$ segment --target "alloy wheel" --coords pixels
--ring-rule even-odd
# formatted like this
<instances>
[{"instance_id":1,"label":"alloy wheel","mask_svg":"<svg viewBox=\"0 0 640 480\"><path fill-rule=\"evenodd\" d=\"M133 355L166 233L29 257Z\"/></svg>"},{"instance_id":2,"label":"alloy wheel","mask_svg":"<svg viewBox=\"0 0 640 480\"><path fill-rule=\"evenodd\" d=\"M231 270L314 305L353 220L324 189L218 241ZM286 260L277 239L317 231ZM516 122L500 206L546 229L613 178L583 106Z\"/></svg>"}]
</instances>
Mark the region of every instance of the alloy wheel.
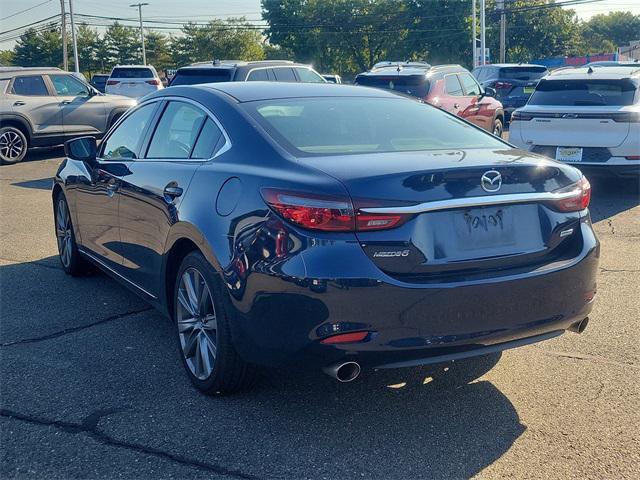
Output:
<instances>
[{"instance_id":1,"label":"alloy wheel","mask_svg":"<svg viewBox=\"0 0 640 480\"><path fill-rule=\"evenodd\" d=\"M4 160L11 162L19 158L23 152L25 145L21 137L15 131L8 130L0 135L0 154Z\"/></svg>"},{"instance_id":2,"label":"alloy wheel","mask_svg":"<svg viewBox=\"0 0 640 480\"><path fill-rule=\"evenodd\" d=\"M60 258L65 268L69 268L71 263L72 250L73 246L73 240L71 227L71 223L68 210L64 198L59 198L56 216L56 233Z\"/></svg>"},{"instance_id":3,"label":"alloy wheel","mask_svg":"<svg viewBox=\"0 0 640 480\"><path fill-rule=\"evenodd\" d=\"M502 125L500 123L496 123L495 125L494 123L494 129L493 134L496 136L501 137L503 128L502 129Z\"/></svg>"},{"instance_id":4,"label":"alloy wheel","mask_svg":"<svg viewBox=\"0 0 640 480\"><path fill-rule=\"evenodd\" d=\"M214 367L217 349L217 319L211 293L203 275L196 269L190 266L181 276L178 288L177 324L181 347L187 364L192 374L200 380L205 380L210 377Z\"/></svg>"}]
</instances>

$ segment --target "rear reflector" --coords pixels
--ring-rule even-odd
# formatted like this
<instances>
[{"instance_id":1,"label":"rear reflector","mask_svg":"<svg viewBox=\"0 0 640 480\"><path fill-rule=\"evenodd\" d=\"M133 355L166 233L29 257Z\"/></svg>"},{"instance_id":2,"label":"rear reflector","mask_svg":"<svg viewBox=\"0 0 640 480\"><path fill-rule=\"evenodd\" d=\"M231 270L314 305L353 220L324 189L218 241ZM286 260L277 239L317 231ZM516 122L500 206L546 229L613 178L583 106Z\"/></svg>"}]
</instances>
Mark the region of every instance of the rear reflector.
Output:
<instances>
[{"instance_id":1,"label":"rear reflector","mask_svg":"<svg viewBox=\"0 0 640 480\"><path fill-rule=\"evenodd\" d=\"M286 220L307 229L325 231L344 232L381 230L393 228L398 226L412 216L403 214L373 214L356 211L350 198L346 196L321 195L299 192L278 190L269 188L263 188L261 193L265 201L272 209ZM367 200L366 207L383 206Z\"/></svg>"},{"instance_id":2,"label":"rear reflector","mask_svg":"<svg viewBox=\"0 0 640 480\"><path fill-rule=\"evenodd\" d=\"M589 182L586 177L583 176L579 181L564 188L555 191L554 193L576 192L573 196L552 202L550 206L556 210L563 212L571 212L583 210L589 206L591 194L591 187Z\"/></svg>"},{"instance_id":3,"label":"rear reflector","mask_svg":"<svg viewBox=\"0 0 640 480\"><path fill-rule=\"evenodd\" d=\"M107 85L115 85L120 83L119 81L113 80L108 80L107 83Z\"/></svg>"},{"instance_id":4,"label":"rear reflector","mask_svg":"<svg viewBox=\"0 0 640 480\"><path fill-rule=\"evenodd\" d=\"M512 84L508 82L503 82L499 81L495 83L494 88L499 89L509 89L513 87L513 85Z\"/></svg>"},{"instance_id":5,"label":"rear reflector","mask_svg":"<svg viewBox=\"0 0 640 480\"><path fill-rule=\"evenodd\" d=\"M160 81L157 79L153 79L155 80L150 80L146 81L147 84L154 85L156 86L160 84Z\"/></svg>"},{"instance_id":6,"label":"rear reflector","mask_svg":"<svg viewBox=\"0 0 640 480\"><path fill-rule=\"evenodd\" d=\"M364 341L370 332L364 331L358 332L353 332L335 335L324 339L319 343L326 344L338 344L359 342Z\"/></svg>"},{"instance_id":7,"label":"rear reflector","mask_svg":"<svg viewBox=\"0 0 640 480\"><path fill-rule=\"evenodd\" d=\"M629 156L624 157L628 160L640 160L640 155L633 155Z\"/></svg>"}]
</instances>

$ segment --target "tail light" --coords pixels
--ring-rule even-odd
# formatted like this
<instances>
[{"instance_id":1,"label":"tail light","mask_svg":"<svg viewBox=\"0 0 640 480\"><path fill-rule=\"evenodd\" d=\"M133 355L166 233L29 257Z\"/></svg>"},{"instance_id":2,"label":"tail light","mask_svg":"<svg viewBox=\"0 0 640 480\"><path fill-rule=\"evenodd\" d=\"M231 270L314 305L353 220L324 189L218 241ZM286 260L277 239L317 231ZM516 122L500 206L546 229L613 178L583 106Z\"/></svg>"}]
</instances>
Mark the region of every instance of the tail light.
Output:
<instances>
[{"instance_id":1,"label":"tail light","mask_svg":"<svg viewBox=\"0 0 640 480\"><path fill-rule=\"evenodd\" d=\"M160 81L158 79L155 79L151 80L147 80L146 83L152 85L156 86L160 85Z\"/></svg>"},{"instance_id":2,"label":"tail light","mask_svg":"<svg viewBox=\"0 0 640 480\"><path fill-rule=\"evenodd\" d=\"M497 89L511 89L513 86L513 84L506 82L499 81L494 84L494 88Z\"/></svg>"},{"instance_id":3,"label":"tail light","mask_svg":"<svg viewBox=\"0 0 640 480\"><path fill-rule=\"evenodd\" d=\"M108 80L107 83L107 85L116 85L120 83L119 81L115 80Z\"/></svg>"},{"instance_id":4,"label":"tail light","mask_svg":"<svg viewBox=\"0 0 640 480\"><path fill-rule=\"evenodd\" d=\"M334 335L326 338L320 341L320 343L325 344L336 344L351 343L362 342L368 337L369 333L368 331L360 331L358 332L352 332Z\"/></svg>"},{"instance_id":5,"label":"tail light","mask_svg":"<svg viewBox=\"0 0 640 480\"><path fill-rule=\"evenodd\" d=\"M510 121L528 121L533 119L533 115L521 112L522 111L516 110L512 113Z\"/></svg>"},{"instance_id":6,"label":"tail light","mask_svg":"<svg viewBox=\"0 0 640 480\"><path fill-rule=\"evenodd\" d=\"M589 206L591 194L591 186L587 178L583 176L579 181L566 187L555 191L554 193L561 193L574 192L574 195L563 199L554 201L551 206L555 209L562 212L573 212L585 209Z\"/></svg>"},{"instance_id":7,"label":"tail light","mask_svg":"<svg viewBox=\"0 0 640 480\"><path fill-rule=\"evenodd\" d=\"M307 229L323 231L344 232L385 230L399 226L411 215L395 214L366 214L355 209L350 197L320 195L266 188L261 190L262 195L266 203L277 213L286 220L294 224ZM375 205L368 201L365 206L370 207Z\"/></svg>"}]
</instances>

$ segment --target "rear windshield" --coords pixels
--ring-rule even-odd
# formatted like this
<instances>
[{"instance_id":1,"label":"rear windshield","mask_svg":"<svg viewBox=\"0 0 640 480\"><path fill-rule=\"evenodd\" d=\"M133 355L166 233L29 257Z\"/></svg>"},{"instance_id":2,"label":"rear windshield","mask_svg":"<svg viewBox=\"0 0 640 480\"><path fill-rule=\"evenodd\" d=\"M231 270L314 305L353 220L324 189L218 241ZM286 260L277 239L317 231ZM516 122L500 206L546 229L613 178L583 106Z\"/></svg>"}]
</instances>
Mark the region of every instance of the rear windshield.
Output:
<instances>
[{"instance_id":1,"label":"rear windshield","mask_svg":"<svg viewBox=\"0 0 640 480\"><path fill-rule=\"evenodd\" d=\"M517 80L536 80L541 78L548 73L547 69L544 67L505 67L499 69L499 78L507 78Z\"/></svg>"},{"instance_id":2,"label":"rear windshield","mask_svg":"<svg viewBox=\"0 0 640 480\"><path fill-rule=\"evenodd\" d=\"M226 82L231 80L231 69L186 69L184 70L179 70L176 74L171 82L171 86L180 85L191 85L207 83Z\"/></svg>"},{"instance_id":3,"label":"rear windshield","mask_svg":"<svg viewBox=\"0 0 640 480\"><path fill-rule=\"evenodd\" d=\"M555 80L541 80L529 101L530 105L586 106L618 106L633 105L637 86L632 80Z\"/></svg>"},{"instance_id":4,"label":"rear windshield","mask_svg":"<svg viewBox=\"0 0 640 480\"><path fill-rule=\"evenodd\" d=\"M357 77L355 83L358 85L366 86L390 90L420 98L424 97L428 94L430 85L429 81L423 75L407 76L376 76L362 75Z\"/></svg>"},{"instance_id":5,"label":"rear windshield","mask_svg":"<svg viewBox=\"0 0 640 480\"><path fill-rule=\"evenodd\" d=\"M155 78L154 74L152 70L148 68L133 68L121 67L117 67L113 69L111 74L111 78Z\"/></svg>"},{"instance_id":6,"label":"rear windshield","mask_svg":"<svg viewBox=\"0 0 640 480\"><path fill-rule=\"evenodd\" d=\"M245 103L244 108L261 123L271 136L286 149L299 156L314 156L382 152L477 148L505 148L505 144L494 137L432 106L404 98L338 97L282 99Z\"/></svg>"}]
</instances>

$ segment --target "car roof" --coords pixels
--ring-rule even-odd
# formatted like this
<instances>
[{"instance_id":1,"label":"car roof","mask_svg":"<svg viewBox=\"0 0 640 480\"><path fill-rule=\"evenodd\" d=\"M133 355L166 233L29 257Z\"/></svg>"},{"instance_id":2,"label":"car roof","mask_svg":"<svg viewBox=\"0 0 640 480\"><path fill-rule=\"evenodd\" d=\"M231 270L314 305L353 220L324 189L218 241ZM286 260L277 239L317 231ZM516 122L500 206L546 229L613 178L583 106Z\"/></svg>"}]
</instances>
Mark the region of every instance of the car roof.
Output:
<instances>
[{"instance_id":1,"label":"car roof","mask_svg":"<svg viewBox=\"0 0 640 480\"><path fill-rule=\"evenodd\" d=\"M324 97L366 97L399 98L399 96L386 90L341 84L323 83L264 82L257 81L255 82L226 82L203 84L188 87L222 92L234 98L239 102L247 102L274 99Z\"/></svg>"},{"instance_id":2,"label":"car roof","mask_svg":"<svg viewBox=\"0 0 640 480\"><path fill-rule=\"evenodd\" d=\"M22 67L11 66L7 67L0 67L0 74L11 73L39 72L46 72L50 71L57 72L61 72L62 70L56 67ZM64 73L69 73L68 71Z\"/></svg>"},{"instance_id":3,"label":"car roof","mask_svg":"<svg viewBox=\"0 0 640 480\"><path fill-rule=\"evenodd\" d=\"M463 67L457 64L432 65L422 62L379 62L369 71L358 74L358 76L386 76L390 75L397 76L429 75L446 72L456 73L461 72L469 72Z\"/></svg>"},{"instance_id":4,"label":"car roof","mask_svg":"<svg viewBox=\"0 0 640 480\"><path fill-rule=\"evenodd\" d=\"M310 65L303 64L285 60L246 61L226 60L215 60L217 61L205 62L198 62L185 66L179 68L178 71L185 69L205 69L209 68L214 69L232 69L240 67L258 67L281 66L293 66L310 67Z\"/></svg>"},{"instance_id":5,"label":"car roof","mask_svg":"<svg viewBox=\"0 0 640 480\"><path fill-rule=\"evenodd\" d=\"M538 64L513 63L499 63L495 64L479 65L479 66L475 68L484 67L489 67L508 68L521 67L525 68L538 67L547 68L546 66Z\"/></svg>"},{"instance_id":6,"label":"car roof","mask_svg":"<svg viewBox=\"0 0 640 480\"><path fill-rule=\"evenodd\" d=\"M560 78L565 79L585 79L589 78L600 79L616 79L635 78L640 77L640 65L637 70L633 70L626 67L615 67L599 68L583 67L563 69L559 69L548 74L546 78L549 79L556 79Z\"/></svg>"}]
</instances>

